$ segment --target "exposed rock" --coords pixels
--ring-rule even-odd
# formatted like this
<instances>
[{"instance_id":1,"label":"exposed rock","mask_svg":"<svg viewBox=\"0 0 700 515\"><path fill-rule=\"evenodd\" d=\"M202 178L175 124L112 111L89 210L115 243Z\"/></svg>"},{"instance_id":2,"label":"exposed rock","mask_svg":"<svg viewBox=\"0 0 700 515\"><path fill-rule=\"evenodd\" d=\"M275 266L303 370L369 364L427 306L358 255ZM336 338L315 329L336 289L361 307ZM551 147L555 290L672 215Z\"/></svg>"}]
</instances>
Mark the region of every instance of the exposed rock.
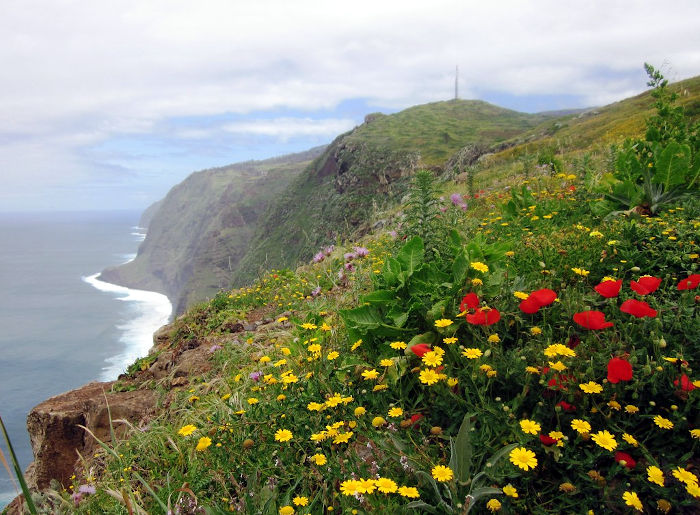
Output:
<instances>
[{"instance_id":1,"label":"exposed rock","mask_svg":"<svg viewBox=\"0 0 700 515\"><path fill-rule=\"evenodd\" d=\"M123 392L109 392L113 382L103 383L93 382L82 387L51 398L36 406L29 414L27 424L35 460L28 470L28 482L31 488L42 490L48 487L52 478L67 486L78 464L78 452L83 456L91 456L100 445L79 425L86 427L103 442L111 442L110 425L110 418L117 437L123 436L127 429L124 419L137 426L150 417L156 405L156 393L151 390L142 390Z\"/></svg>"}]
</instances>

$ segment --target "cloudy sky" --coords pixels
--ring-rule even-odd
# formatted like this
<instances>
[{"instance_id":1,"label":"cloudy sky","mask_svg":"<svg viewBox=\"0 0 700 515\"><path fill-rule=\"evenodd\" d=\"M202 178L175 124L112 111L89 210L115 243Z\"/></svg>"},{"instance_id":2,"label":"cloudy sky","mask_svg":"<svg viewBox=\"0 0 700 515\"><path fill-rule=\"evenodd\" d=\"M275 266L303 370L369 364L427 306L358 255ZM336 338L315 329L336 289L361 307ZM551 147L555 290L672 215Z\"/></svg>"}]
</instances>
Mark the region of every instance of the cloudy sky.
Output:
<instances>
[{"instance_id":1,"label":"cloudy sky","mask_svg":"<svg viewBox=\"0 0 700 515\"><path fill-rule=\"evenodd\" d=\"M0 117L0 210L141 209L158 199L192 171L296 151L329 142L334 136L360 123L367 112L393 112L420 103L452 98L456 64L460 70L460 97L480 99L525 112L607 104L645 90L644 61L662 68L669 79L678 80L700 74L700 1L675 1L673 9L652 1L504 1L438 0L426 1L198 0L49 1L5 0L0 18Z\"/></svg>"}]
</instances>

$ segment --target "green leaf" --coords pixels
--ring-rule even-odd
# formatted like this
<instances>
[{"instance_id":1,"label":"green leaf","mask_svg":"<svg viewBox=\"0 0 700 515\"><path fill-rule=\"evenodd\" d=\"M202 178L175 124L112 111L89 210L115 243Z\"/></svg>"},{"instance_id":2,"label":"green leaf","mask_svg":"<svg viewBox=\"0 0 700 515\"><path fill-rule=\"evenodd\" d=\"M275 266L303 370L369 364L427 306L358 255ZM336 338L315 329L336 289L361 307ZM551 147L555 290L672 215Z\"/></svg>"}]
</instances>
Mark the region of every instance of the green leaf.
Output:
<instances>
[{"instance_id":1,"label":"green leaf","mask_svg":"<svg viewBox=\"0 0 700 515\"><path fill-rule=\"evenodd\" d=\"M443 316L447 302L447 298L434 304L431 308L426 315L427 320L431 322L443 317Z\"/></svg>"},{"instance_id":2,"label":"green leaf","mask_svg":"<svg viewBox=\"0 0 700 515\"><path fill-rule=\"evenodd\" d=\"M457 230L453 229L449 231L449 237L450 243L453 247L460 248L463 244L463 239Z\"/></svg>"},{"instance_id":3,"label":"green leaf","mask_svg":"<svg viewBox=\"0 0 700 515\"><path fill-rule=\"evenodd\" d=\"M390 317L396 327L402 328L406 322L409 316L408 312L400 312L397 314L390 313Z\"/></svg>"},{"instance_id":4,"label":"green leaf","mask_svg":"<svg viewBox=\"0 0 700 515\"><path fill-rule=\"evenodd\" d=\"M398 276L401 272L401 265L397 259L391 257L386 260L382 273L382 276L387 286L392 286L396 285L398 280Z\"/></svg>"},{"instance_id":5,"label":"green leaf","mask_svg":"<svg viewBox=\"0 0 700 515\"><path fill-rule=\"evenodd\" d=\"M372 304L377 304L382 305L390 302L396 300L396 292L392 290L375 290L375 291L361 297L361 302L366 302Z\"/></svg>"},{"instance_id":6,"label":"green leaf","mask_svg":"<svg viewBox=\"0 0 700 515\"><path fill-rule=\"evenodd\" d=\"M666 190L670 189L672 186L684 184L687 175L689 171L691 151L689 146L685 144L680 144L675 141L671 141L667 146L655 149L655 172L651 179L653 183L663 184Z\"/></svg>"},{"instance_id":7,"label":"green leaf","mask_svg":"<svg viewBox=\"0 0 700 515\"><path fill-rule=\"evenodd\" d=\"M418 477L427 480L428 484L432 485L436 496L440 503L444 503L444 500L441 494L437 484L433 477L424 471L418 471L416 474Z\"/></svg>"},{"instance_id":8,"label":"green leaf","mask_svg":"<svg viewBox=\"0 0 700 515\"><path fill-rule=\"evenodd\" d=\"M348 310L340 310L341 315L347 324L351 325L358 328L371 329L377 328L383 322L383 318L377 308L373 306L360 306L360 307Z\"/></svg>"},{"instance_id":9,"label":"green leaf","mask_svg":"<svg viewBox=\"0 0 700 515\"><path fill-rule=\"evenodd\" d=\"M452 267L452 272L453 282L458 285L461 285L464 281L469 267L469 263L462 249L455 258Z\"/></svg>"},{"instance_id":10,"label":"green leaf","mask_svg":"<svg viewBox=\"0 0 700 515\"><path fill-rule=\"evenodd\" d=\"M463 483L468 481L471 467L472 451L472 447L470 439L471 434L471 418L475 415L472 413L467 413L464 417L456 438L450 438L451 456L449 466L453 470L456 480Z\"/></svg>"},{"instance_id":11,"label":"green leaf","mask_svg":"<svg viewBox=\"0 0 700 515\"><path fill-rule=\"evenodd\" d=\"M642 166L637 158L635 146L629 146L618 153L615 165L616 171L615 176L622 181L627 181L636 182L642 174Z\"/></svg>"},{"instance_id":12,"label":"green leaf","mask_svg":"<svg viewBox=\"0 0 700 515\"><path fill-rule=\"evenodd\" d=\"M427 513L436 514L438 513L437 509L430 505L422 501L418 500L419 501L413 501L405 505L405 508L410 509L419 509Z\"/></svg>"},{"instance_id":13,"label":"green leaf","mask_svg":"<svg viewBox=\"0 0 700 515\"><path fill-rule=\"evenodd\" d=\"M423 261L424 257L424 247L423 240L417 236L407 242L398 253L397 259L401 265L402 270L406 271L406 278L409 278Z\"/></svg>"},{"instance_id":14,"label":"green leaf","mask_svg":"<svg viewBox=\"0 0 700 515\"><path fill-rule=\"evenodd\" d=\"M506 453L507 454L519 444L511 444L504 447L492 455L491 458L487 460L487 464L489 463L494 467Z\"/></svg>"}]
</instances>

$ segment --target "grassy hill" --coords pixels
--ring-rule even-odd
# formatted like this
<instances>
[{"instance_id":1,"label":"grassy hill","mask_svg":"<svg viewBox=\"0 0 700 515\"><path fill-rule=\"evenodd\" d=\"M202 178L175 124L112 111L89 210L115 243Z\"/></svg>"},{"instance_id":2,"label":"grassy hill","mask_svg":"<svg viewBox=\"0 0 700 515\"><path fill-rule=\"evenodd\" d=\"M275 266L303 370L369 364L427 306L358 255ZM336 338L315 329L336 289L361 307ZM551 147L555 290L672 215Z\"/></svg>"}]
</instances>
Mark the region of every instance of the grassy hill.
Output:
<instances>
[{"instance_id":1,"label":"grassy hill","mask_svg":"<svg viewBox=\"0 0 700 515\"><path fill-rule=\"evenodd\" d=\"M348 237L355 231L369 231L367 223L375 214L395 204L404 195L415 170L426 167L441 169L452 155L467 144L479 144L486 148L505 141L540 123L549 117L515 112L480 101L453 100L416 106L392 115L374 114L367 117L366 122L349 133L339 136L311 166L296 178L268 210L257 229L249 251L234 274L234 284L245 284L260 271L272 267L285 267L309 258L322 245L330 244Z\"/></svg>"}]
</instances>

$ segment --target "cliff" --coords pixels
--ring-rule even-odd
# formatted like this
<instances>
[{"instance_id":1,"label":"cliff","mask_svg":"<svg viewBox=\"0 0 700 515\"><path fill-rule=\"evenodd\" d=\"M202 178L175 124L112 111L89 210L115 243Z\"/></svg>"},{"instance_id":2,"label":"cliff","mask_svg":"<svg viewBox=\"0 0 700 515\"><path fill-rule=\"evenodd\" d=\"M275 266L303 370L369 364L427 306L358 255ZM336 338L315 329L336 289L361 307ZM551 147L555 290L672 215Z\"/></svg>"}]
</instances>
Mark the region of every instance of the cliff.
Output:
<instances>
[{"instance_id":1,"label":"cliff","mask_svg":"<svg viewBox=\"0 0 700 515\"><path fill-rule=\"evenodd\" d=\"M253 161L194 173L171 190L165 198L149 208L141 219L148 222L148 231L135 259L127 264L106 269L100 276L101 280L130 287L161 292L169 297L176 313L182 313L187 306L211 297L220 289L229 286L231 274L244 254L260 217L266 208L323 148L316 148L304 152L261 161Z\"/></svg>"}]
</instances>

